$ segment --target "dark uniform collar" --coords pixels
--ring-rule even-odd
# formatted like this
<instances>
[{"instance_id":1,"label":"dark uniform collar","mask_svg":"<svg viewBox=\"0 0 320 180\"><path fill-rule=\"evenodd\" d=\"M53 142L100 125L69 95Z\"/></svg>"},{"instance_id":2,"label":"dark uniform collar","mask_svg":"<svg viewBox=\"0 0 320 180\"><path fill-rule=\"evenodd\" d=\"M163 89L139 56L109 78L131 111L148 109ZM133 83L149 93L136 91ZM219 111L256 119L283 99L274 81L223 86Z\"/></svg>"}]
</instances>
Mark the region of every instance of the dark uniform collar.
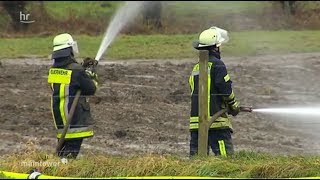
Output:
<instances>
[{"instance_id":1,"label":"dark uniform collar","mask_svg":"<svg viewBox=\"0 0 320 180\"><path fill-rule=\"evenodd\" d=\"M214 50L209 50L209 59L210 59L214 58L221 59L220 52L212 51Z\"/></svg>"},{"instance_id":2,"label":"dark uniform collar","mask_svg":"<svg viewBox=\"0 0 320 180\"><path fill-rule=\"evenodd\" d=\"M54 63L52 67L54 68L58 68L65 67L70 64L73 63L77 63L73 57L69 56L65 57L63 57L54 59Z\"/></svg>"}]
</instances>

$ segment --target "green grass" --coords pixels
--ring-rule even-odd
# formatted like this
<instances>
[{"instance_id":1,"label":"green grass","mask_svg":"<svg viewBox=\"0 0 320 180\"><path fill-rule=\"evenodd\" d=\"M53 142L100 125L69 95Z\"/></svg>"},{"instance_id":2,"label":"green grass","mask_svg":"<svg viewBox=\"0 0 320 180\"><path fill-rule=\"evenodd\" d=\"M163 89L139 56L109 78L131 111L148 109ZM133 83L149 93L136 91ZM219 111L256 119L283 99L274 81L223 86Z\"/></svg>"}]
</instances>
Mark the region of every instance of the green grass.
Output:
<instances>
[{"instance_id":1,"label":"green grass","mask_svg":"<svg viewBox=\"0 0 320 180\"><path fill-rule=\"evenodd\" d=\"M44 5L45 9L49 15L56 19L65 19L67 16L72 15L76 17L85 18L97 19L98 18L107 17L113 14L116 9L121 5L121 3L116 1L106 1L108 2L100 1L48 1L43 3L45 4ZM35 8L39 6L39 2L29 2L27 8L31 13L33 8Z\"/></svg>"},{"instance_id":2,"label":"green grass","mask_svg":"<svg viewBox=\"0 0 320 180\"><path fill-rule=\"evenodd\" d=\"M177 2L168 2L168 4L177 14L182 16L189 15L201 14L205 15L212 15L214 19L215 14L244 13L256 13L260 11L264 8L270 7L271 3L264 1L190 1L182 2L184 1L179 1Z\"/></svg>"},{"instance_id":3,"label":"green grass","mask_svg":"<svg viewBox=\"0 0 320 180\"><path fill-rule=\"evenodd\" d=\"M191 15L202 13L209 13L210 16L216 13L222 14L235 13L252 12L256 12L261 11L265 7L267 7L271 4L267 2L251 1L188 1L177 1L175 2L164 2L162 3L168 7L179 15L183 16L193 14ZM62 18L66 16L66 12L71 12L78 16L87 16L102 17L108 15L108 13L114 13L115 11L123 2L111 1L106 2L98 1L94 1L90 2L86 1L79 1L75 2L71 1L54 1L50 2L44 2L47 12L57 18ZM34 3L29 5L29 9L37 5Z\"/></svg>"},{"instance_id":4,"label":"green grass","mask_svg":"<svg viewBox=\"0 0 320 180\"><path fill-rule=\"evenodd\" d=\"M261 12L264 8L272 8L272 3L265 1L171 1L162 2L164 6L169 8L173 11L179 16L186 16L199 15L201 14L211 16L214 20L214 15L218 14L223 15L229 14L231 13L235 14L242 13L257 13ZM78 2L70 1L47 1L49 2L44 2L45 8L49 14L54 16L56 18L63 18L71 12L76 16L85 17L94 17L98 18L105 17L109 15L114 13L119 6L125 2L123 1L76 1ZM318 9L320 6L320 2L305 1L307 2L298 2L299 8L308 9ZM38 7L36 1L29 4L28 8L32 13L32 8Z\"/></svg>"},{"instance_id":5,"label":"green grass","mask_svg":"<svg viewBox=\"0 0 320 180\"><path fill-rule=\"evenodd\" d=\"M298 1L298 5L299 7L304 9L307 10L312 10L319 9L320 7L320 2L318 1L303 1L305 2L301 1Z\"/></svg>"},{"instance_id":6,"label":"green grass","mask_svg":"<svg viewBox=\"0 0 320 180\"><path fill-rule=\"evenodd\" d=\"M292 17L292 25L282 14L279 2L265 1L170 1L162 2L162 15L161 20L164 28L155 29L148 27L142 23L142 15L138 18L130 33L135 34L154 34L159 33L163 34L186 33L195 33L201 29L213 25L231 29L235 31L240 30L267 29L272 30L293 28L302 30L311 29L316 29L319 25L317 19L317 11L320 7L320 3L315 1L305 2L297 2L299 12L296 17ZM23 34L28 35L47 33L51 35L60 31L67 31L91 35L102 34L109 23L112 17L124 1L44 1L43 6L47 14L42 14L39 2L28 2L25 12L29 14L37 22L23 31ZM22 32L13 31L11 25L11 19L6 11L0 11L0 35L16 35ZM300 14L313 9L313 11L307 20L301 18Z\"/></svg>"},{"instance_id":7,"label":"green grass","mask_svg":"<svg viewBox=\"0 0 320 180\"><path fill-rule=\"evenodd\" d=\"M211 156L204 158L183 159L178 157L168 155L164 156L152 154L148 154L136 156L126 157L88 154L75 160L70 160L68 164L62 164L58 158L48 153L36 151L27 151L22 153L7 155L0 159L0 170L13 172L26 173L32 169L37 167L44 175L71 177L105 177L148 176L194 176L240 178L292 178L320 176L320 157L316 156L294 156L272 155L264 153L259 153L244 151L238 151L235 155L227 157L221 157ZM23 165L23 162L55 162L54 166L44 166L34 167Z\"/></svg>"},{"instance_id":8,"label":"green grass","mask_svg":"<svg viewBox=\"0 0 320 180\"><path fill-rule=\"evenodd\" d=\"M222 50L223 56L247 56L256 55L277 54L296 53L319 52L320 48L319 40L320 36L320 31L247 31L243 32L230 32L230 38L229 42L225 44ZM189 35L142 35L130 36L126 35L118 36L107 50L103 59L170 59L195 58L198 52L191 47L192 41L197 38L197 34ZM44 38L34 37L32 38L17 38L13 39L7 38L1 39L0 44L0 48L2 51L0 58L14 58L32 55L44 57L48 57L52 50L51 46L53 37L46 37ZM93 37L84 35L74 35L74 38L78 41L78 45L80 50L80 57L95 57L102 39L102 36Z\"/></svg>"}]
</instances>

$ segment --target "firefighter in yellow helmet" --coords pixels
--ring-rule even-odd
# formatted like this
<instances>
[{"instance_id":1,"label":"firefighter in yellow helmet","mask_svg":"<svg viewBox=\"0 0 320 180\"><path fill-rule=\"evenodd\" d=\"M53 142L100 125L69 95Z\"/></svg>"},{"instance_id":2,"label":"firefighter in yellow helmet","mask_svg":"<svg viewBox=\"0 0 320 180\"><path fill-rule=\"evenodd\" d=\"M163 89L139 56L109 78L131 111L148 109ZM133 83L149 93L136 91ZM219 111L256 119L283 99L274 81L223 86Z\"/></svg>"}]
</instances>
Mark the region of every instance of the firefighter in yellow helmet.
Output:
<instances>
[{"instance_id":1,"label":"firefighter in yellow helmet","mask_svg":"<svg viewBox=\"0 0 320 180\"><path fill-rule=\"evenodd\" d=\"M55 126L57 130L57 138L60 139L64 126L67 121L68 114L77 91L81 89L81 95L72 118L70 126L65 137L65 140L58 152L58 156L62 158L76 158L80 150L84 138L88 138L93 136L93 130L88 128L91 123L92 119L90 111L90 107L85 96L94 95L98 85L98 77L96 73L88 66L97 62L87 57L82 65L75 60L75 54L79 53L77 43L70 34L64 33L54 37L53 42L53 52L52 54L53 64L49 70L48 81L52 90L51 107Z\"/></svg>"},{"instance_id":2,"label":"firefighter in yellow helmet","mask_svg":"<svg viewBox=\"0 0 320 180\"><path fill-rule=\"evenodd\" d=\"M228 33L226 30L214 26L201 32L197 41L193 42L193 47L198 50L207 50L209 54L208 67L208 92L211 94L208 94L209 105L208 109L210 117L223 108L229 108L228 114L235 116L240 112L239 102L238 102L232 89L232 82L225 65L220 56L220 49L221 45L229 40ZM231 120L226 113L220 117L210 126L208 138L208 154L210 146L215 155L220 155L225 156L234 152L231 134L233 133ZM190 144L190 156L196 155L198 151L198 129L199 115L198 102L199 70L199 62L195 64L189 79L189 82L191 90L190 134L191 135Z\"/></svg>"}]
</instances>

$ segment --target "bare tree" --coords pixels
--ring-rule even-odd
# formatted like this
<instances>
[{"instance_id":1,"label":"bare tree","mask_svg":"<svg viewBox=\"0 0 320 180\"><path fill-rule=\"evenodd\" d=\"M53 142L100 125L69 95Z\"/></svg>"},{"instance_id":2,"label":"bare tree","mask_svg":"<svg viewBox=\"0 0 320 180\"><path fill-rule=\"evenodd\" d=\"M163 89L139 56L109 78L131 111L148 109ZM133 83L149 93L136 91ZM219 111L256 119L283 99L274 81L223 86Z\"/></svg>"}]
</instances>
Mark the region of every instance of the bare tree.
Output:
<instances>
[{"instance_id":1,"label":"bare tree","mask_svg":"<svg viewBox=\"0 0 320 180\"><path fill-rule=\"evenodd\" d=\"M162 3L159 1L146 1L144 2L143 19L143 23L147 25L148 26L152 26L156 28L161 28L162 26L161 20L162 8Z\"/></svg>"},{"instance_id":2,"label":"bare tree","mask_svg":"<svg viewBox=\"0 0 320 180\"><path fill-rule=\"evenodd\" d=\"M286 14L290 15L294 15L296 11L296 1L279 1L281 4L283 10Z\"/></svg>"}]
</instances>

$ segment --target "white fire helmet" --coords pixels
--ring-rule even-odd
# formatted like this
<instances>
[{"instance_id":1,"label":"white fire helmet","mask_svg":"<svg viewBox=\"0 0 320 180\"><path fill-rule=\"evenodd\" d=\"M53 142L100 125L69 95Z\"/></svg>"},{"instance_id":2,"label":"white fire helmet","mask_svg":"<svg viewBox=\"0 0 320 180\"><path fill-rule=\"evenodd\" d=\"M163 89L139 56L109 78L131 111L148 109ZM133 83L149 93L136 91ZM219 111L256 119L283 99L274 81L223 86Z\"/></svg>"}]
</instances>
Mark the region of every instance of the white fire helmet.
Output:
<instances>
[{"instance_id":1,"label":"white fire helmet","mask_svg":"<svg viewBox=\"0 0 320 180\"><path fill-rule=\"evenodd\" d=\"M66 48L71 47L74 55L79 54L78 46L76 41L74 41L71 35L67 33L63 33L56 36L53 41L53 58L63 57L65 56L69 56L70 54L71 53L67 51Z\"/></svg>"},{"instance_id":2,"label":"white fire helmet","mask_svg":"<svg viewBox=\"0 0 320 180\"><path fill-rule=\"evenodd\" d=\"M198 40L193 43L193 47L197 49L205 47L214 46L214 45L217 47L221 46L221 44L228 42L229 38L228 36L228 32L225 30L214 26L207 29L200 33L199 38Z\"/></svg>"}]
</instances>

